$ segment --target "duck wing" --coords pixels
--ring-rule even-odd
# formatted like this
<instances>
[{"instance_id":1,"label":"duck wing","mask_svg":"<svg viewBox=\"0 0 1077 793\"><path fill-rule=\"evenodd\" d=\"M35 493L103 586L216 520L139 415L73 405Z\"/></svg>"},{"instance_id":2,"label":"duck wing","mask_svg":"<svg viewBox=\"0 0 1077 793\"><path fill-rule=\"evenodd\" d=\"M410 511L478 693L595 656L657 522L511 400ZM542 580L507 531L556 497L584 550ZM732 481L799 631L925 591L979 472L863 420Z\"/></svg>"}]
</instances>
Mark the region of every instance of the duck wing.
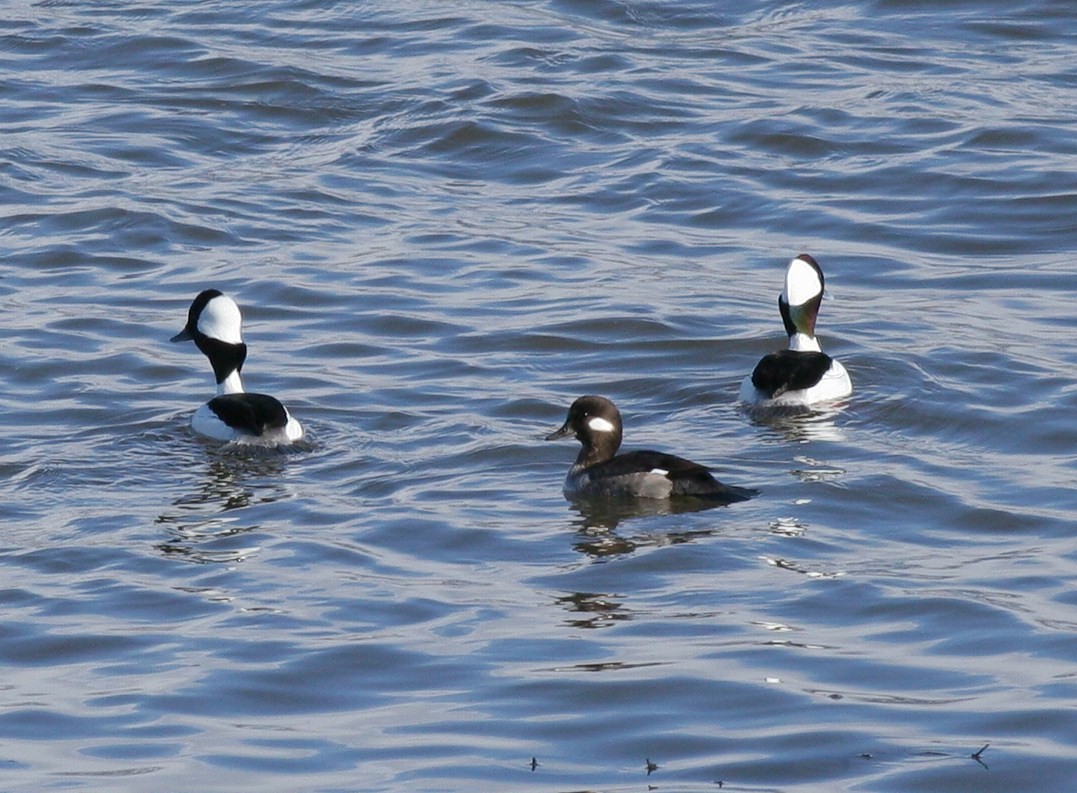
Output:
<instances>
[{"instance_id":1,"label":"duck wing","mask_svg":"<svg viewBox=\"0 0 1077 793\"><path fill-rule=\"evenodd\" d=\"M238 393L218 396L208 402L208 406L221 421L234 429L251 435L260 436L268 430L284 429L288 420L288 414L283 404L276 398L268 395L255 393Z\"/></svg>"},{"instance_id":2,"label":"duck wing","mask_svg":"<svg viewBox=\"0 0 1077 793\"><path fill-rule=\"evenodd\" d=\"M832 359L825 353L814 351L797 351L785 349L765 356L756 366L751 377L752 384L769 398L775 398L789 391L797 391L807 389L817 384L831 367Z\"/></svg>"}]
</instances>

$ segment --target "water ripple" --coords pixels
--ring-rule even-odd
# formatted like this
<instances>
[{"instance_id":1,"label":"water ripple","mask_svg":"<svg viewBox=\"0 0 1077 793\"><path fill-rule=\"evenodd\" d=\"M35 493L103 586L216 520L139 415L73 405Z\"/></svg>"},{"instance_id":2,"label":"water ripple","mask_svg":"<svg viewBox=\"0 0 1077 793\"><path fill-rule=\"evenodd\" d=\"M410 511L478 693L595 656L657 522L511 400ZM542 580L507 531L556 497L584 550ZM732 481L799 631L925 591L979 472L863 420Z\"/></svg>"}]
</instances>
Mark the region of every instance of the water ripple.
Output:
<instances>
[{"instance_id":1,"label":"water ripple","mask_svg":"<svg viewBox=\"0 0 1077 793\"><path fill-rule=\"evenodd\" d=\"M721 8L695 0L635 4L559 0L446 8L289 2L247 5L14 3L0 35L0 215L3 407L0 655L9 671L0 690L1 761L10 790L95 789L120 779L125 789L248 788L363 790L716 788L964 791L976 786L1067 792L1077 769L1073 753L1073 453L1073 236L1071 6L1065 2L970 0L939 11L908 0ZM542 441L577 395L608 393L626 415L626 446L670 449L762 491L760 498L724 509L566 504L559 488L576 450ZM203 357L168 344L195 293L211 285L231 292L244 309L248 386L281 396L309 430L309 442L281 455L221 450L190 436L189 414L215 390ZM828 275L820 339L849 368L857 390L846 404L808 415L757 414L735 406L738 385L761 355L785 343L777 307L784 263L800 250L816 254Z\"/></svg>"}]
</instances>

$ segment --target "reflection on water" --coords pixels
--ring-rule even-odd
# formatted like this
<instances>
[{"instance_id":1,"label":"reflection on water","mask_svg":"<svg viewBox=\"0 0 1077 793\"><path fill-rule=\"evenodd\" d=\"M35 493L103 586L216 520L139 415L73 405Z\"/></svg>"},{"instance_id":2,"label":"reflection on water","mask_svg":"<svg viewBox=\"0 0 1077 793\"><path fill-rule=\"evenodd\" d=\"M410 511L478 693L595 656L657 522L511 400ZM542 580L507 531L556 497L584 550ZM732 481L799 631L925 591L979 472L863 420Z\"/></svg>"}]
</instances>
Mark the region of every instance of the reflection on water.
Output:
<instances>
[{"instance_id":1,"label":"reflection on water","mask_svg":"<svg viewBox=\"0 0 1077 793\"><path fill-rule=\"evenodd\" d=\"M643 786L645 757L676 790L853 790L891 791L1074 790L1077 723L1073 452L1072 237L1072 3L912 3L579 3L458 4L448 15L417 4L278 3L261 16L238 4L12 2L3 47L0 310L4 446L0 448L1 758L6 790L99 789L102 777L124 776L126 789L233 791L255 783L272 789L367 790L525 789L626 790ZM572 505L561 501L562 452L519 440L567 396L607 391L634 408L637 443L715 459L763 493L726 513L692 501ZM323 428L317 454L251 455L192 440L188 423L208 384L186 359L160 357L182 301L210 283L243 296L254 335L249 385L287 396L308 428ZM802 248L825 252L837 287L825 324L847 350L859 390L845 404L807 411L740 410L733 401L746 370L776 343L774 270ZM990 775L968 757L990 738Z\"/></svg>"},{"instance_id":2,"label":"reflection on water","mask_svg":"<svg viewBox=\"0 0 1077 793\"><path fill-rule=\"evenodd\" d=\"M821 570L792 559L764 556L760 559L769 565L780 569L787 570L815 579L834 579L845 575L845 572L836 570Z\"/></svg>"},{"instance_id":3,"label":"reflection on water","mask_svg":"<svg viewBox=\"0 0 1077 793\"><path fill-rule=\"evenodd\" d=\"M570 506L578 515L571 522L576 531L576 540L573 544L573 549L598 561L631 554L640 548L676 545L691 542L713 535L715 529L667 530L652 532L643 531L627 534L617 530L624 521L699 512L730 506L703 499L684 498L671 500L653 499L628 499L618 500L604 499L571 501Z\"/></svg>"},{"instance_id":4,"label":"reflection on water","mask_svg":"<svg viewBox=\"0 0 1077 793\"><path fill-rule=\"evenodd\" d=\"M580 628L598 628L607 627L616 622L632 620L633 614L616 595L597 593L575 592L555 599L555 604L561 606L574 616L566 620L567 625Z\"/></svg>"},{"instance_id":5,"label":"reflection on water","mask_svg":"<svg viewBox=\"0 0 1077 793\"><path fill-rule=\"evenodd\" d=\"M236 543L237 538L261 528L258 522L246 522L240 514L232 514L256 505L273 503L288 497L288 491L280 479L289 457L279 450L245 446L225 446L209 450L209 458L196 490L172 500L172 510L161 513L155 521L169 534L171 538L155 546L164 554L199 563L233 563L248 557L260 549L256 545L241 546Z\"/></svg>"},{"instance_id":6,"label":"reflection on water","mask_svg":"<svg viewBox=\"0 0 1077 793\"><path fill-rule=\"evenodd\" d=\"M789 537L800 537L804 535L807 530L807 524L792 515L785 517L780 517L771 521L768 525L770 532L777 535Z\"/></svg>"},{"instance_id":7,"label":"reflection on water","mask_svg":"<svg viewBox=\"0 0 1077 793\"><path fill-rule=\"evenodd\" d=\"M628 536L623 536L614 530L602 527L591 526L578 529L576 540L573 544L573 549L592 558L596 561L602 561L615 557L630 555L640 548L668 546L690 543L714 534L714 530L668 531L636 534Z\"/></svg>"},{"instance_id":8,"label":"reflection on water","mask_svg":"<svg viewBox=\"0 0 1077 793\"><path fill-rule=\"evenodd\" d=\"M754 406L744 406L744 412L752 424L767 430L778 439L796 443L804 443L812 441L822 441L841 442L845 440L845 434L837 425L835 420L845 409L846 403L839 403L820 408L810 408L803 406L778 406L774 407Z\"/></svg>"},{"instance_id":9,"label":"reflection on water","mask_svg":"<svg viewBox=\"0 0 1077 793\"><path fill-rule=\"evenodd\" d=\"M631 554L637 549L638 545L635 541L619 536L614 530L599 526L586 526L579 529L577 535L577 541L573 543L574 550L592 557L596 560Z\"/></svg>"},{"instance_id":10,"label":"reflection on water","mask_svg":"<svg viewBox=\"0 0 1077 793\"><path fill-rule=\"evenodd\" d=\"M573 522L585 529L615 529L622 521L640 518L692 513L731 506L706 499L686 497L673 499L610 499L574 500L570 502L570 508L580 516Z\"/></svg>"},{"instance_id":11,"label":"reflection on water","mask_svg":"<svg viewBox=\"0 0 1077 793\"><path fill-rule=\"evenodd\" d=\"M808 482L829 481L839 479L846 474L845 469L830 465L823 461L808 457L799 455L792 458L798 463L806 467L793 469L791 473L802 481Z\"/></svg>"}]
</instances>

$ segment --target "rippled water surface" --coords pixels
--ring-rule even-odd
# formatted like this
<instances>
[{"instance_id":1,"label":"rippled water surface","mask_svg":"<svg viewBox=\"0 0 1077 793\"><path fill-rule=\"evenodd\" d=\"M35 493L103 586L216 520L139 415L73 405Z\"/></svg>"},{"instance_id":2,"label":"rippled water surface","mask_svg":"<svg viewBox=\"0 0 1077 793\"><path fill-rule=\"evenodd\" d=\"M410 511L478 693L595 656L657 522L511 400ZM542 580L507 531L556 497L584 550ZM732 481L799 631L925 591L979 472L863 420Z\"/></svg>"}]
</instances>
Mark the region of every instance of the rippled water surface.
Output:
<instances>
[{"instance_id":1,"label":"rippled water surface","mask_svg":"<svg viewBox=\"0 0 1077 793\"><path fill-rule=\"evenodd\" d=\"M9 2L0 11L0 405L0 789L264 791L629 790L860 791L1072 791L1077 774L1077 449L1074 325L1077 233L1075 7L1069 0L739 4L704 1L457 3ZM725 481L762 490L754 501L701 512L571 506L560 493L576 444L542 442L582 393L609 395L626 415L626 447L664 447L712 466ZM190 436L188 417L213 392L209 366L192 346L169 345L195 293L211 285L230 292L244 309L248 387L280 395L308 428L309 444L281 454L225 451ZM801 250L816 255L828 275L820 338L851 372L856 392L844 406L808 417L751 416L736 406L737 385L762 354L784 344L776 304L786 261Z\"/></svg>"}]
</instances>

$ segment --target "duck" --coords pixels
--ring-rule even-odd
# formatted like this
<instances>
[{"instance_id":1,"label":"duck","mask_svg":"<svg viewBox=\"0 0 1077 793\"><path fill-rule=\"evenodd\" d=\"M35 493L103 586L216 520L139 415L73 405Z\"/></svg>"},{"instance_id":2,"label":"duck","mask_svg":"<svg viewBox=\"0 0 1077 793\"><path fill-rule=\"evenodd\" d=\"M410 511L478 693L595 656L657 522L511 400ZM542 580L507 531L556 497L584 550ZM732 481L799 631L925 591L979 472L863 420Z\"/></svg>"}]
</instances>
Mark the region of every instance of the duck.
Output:
<instances>
[{"instance_id":1,"label":"duck","mask_svg":"<svg viewBox=\"0 0 1077 793\"><path fill-rule=\"evenodd\" d=\"M815 330L816 322L824 290L825 279L821 267L811 255L802 252L791 260L786 271L784 287L778 299L779 309L789 340L788 348L765 355L741 384L739 399L745 404L763 406L807 406L843 399L852 393L851 379L845 367L837 360L822 352Z\"/></svg>"},{"instance_id":2,"label":"duck","mask_svg":"<svg viewBox=\"0 0 1077 793\"><path fill-rule=\"evenodd\" d=\"M285 446L304 438L303 426L289 412L280 400L270 395L245 392L240 374L247 354L247 347L242 338L242 316L238 305L228 296L216 289L206 289L199 293L190 305L186 326L169 340L174 343L192 341L209 360L216 378L216 396L197 409L191 420L192 430L198 435L218 441L266 446Z\"/></svg>"},{"instance_id":3,"label":"duck","mask_svg":"<svg viewBox=\"0 0 1077 793\"><path fill-rule=\"evenodd\" d=\"M658 451L640 450L617 454L622 440L622 419L619 410L610 399L596 395L580 396L573 402L563 425L545 438L549 441L573 436L583 445L563 484L563 493L568 500L599 498L661 499L689 498L704 499L718 505L744 501L759 493L753 489L726 485L717 480L706 467L678 456Z\"/></svg>"}]
</instances>

